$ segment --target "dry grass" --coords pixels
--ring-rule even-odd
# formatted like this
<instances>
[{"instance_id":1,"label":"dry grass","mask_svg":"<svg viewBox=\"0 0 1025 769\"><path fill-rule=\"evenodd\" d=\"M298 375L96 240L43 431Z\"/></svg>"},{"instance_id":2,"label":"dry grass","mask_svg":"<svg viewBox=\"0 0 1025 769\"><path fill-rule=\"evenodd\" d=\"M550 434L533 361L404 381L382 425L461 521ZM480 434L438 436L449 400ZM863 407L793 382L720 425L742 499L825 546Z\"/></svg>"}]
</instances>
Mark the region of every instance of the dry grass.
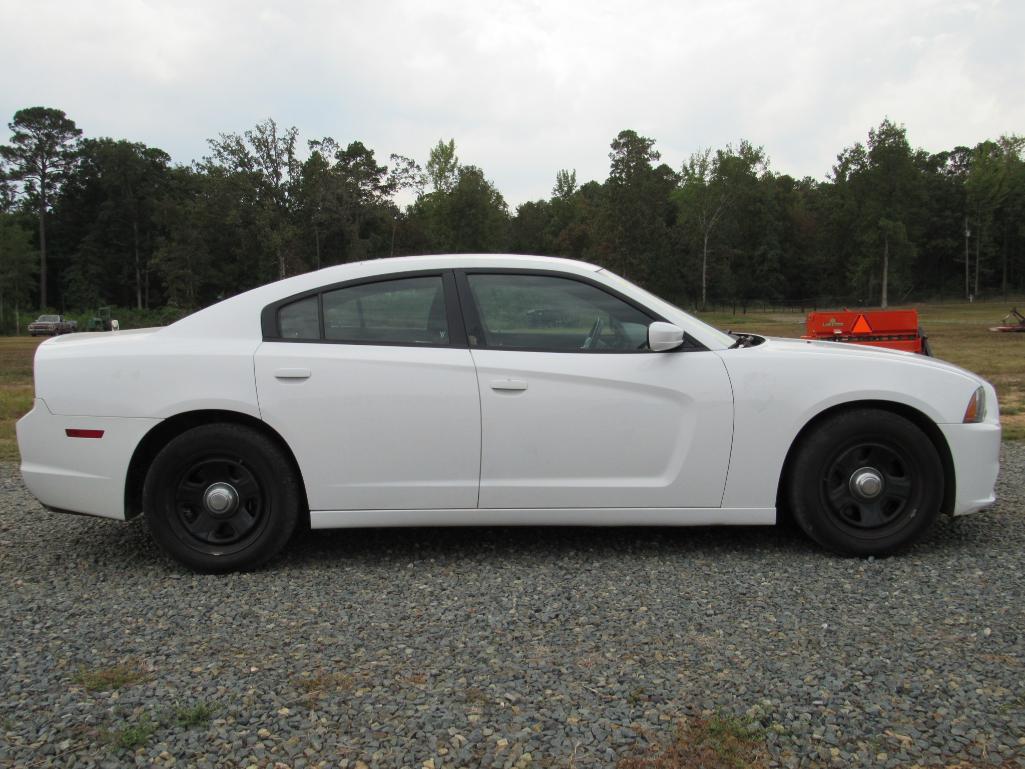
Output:
<instances>
[{"instance_id":1,"label":"dry grass","mask_svg":"<svg viewBox=\"0 0 1025 769\"><path fill-rule=\"evenodd\" d=\"M87 691L112 691L149 680L148 674L137 661L128 661L112 666L88 669L83 666L73 678L73 682L84 687Z\"/></svg>"},{"instance_id":2,"label":"dry grass","mask_svg":"<svg viewBox=\"0 0 1025 769\"><path fill-rule=\"evenodd\" d=\"M336 691L349 691L354 688L356 681L353 675L343 672L324 672L318 674L299 678L296 682L299 687L309 694Z\"/></svg>"},{"instance_id":3,"label":"dry grass","mask_svg":"<svg viewBox=\"0 0 1025 769\"><path fill-rule=\"evenodd\" d=\"M618 769L750 769L766 766L767 757L764 747L764 734L760 728L748 722L729 715L716 714L706 719L686 719L681 722L668 740L655 742L644 755L621 758L617 765Z\"/></svg>"},{"instance_id":4,"label":"dry grass","mask_svg":"<svg viewBox=\"0 0 1025 769\"><path fill-rule=\"evenodd\" d=\"M998 392L1005 440L1025 440L1025 333L993 333L987 328L1000 324L1015 300L995 302L934 304L915 306L937 357L947 360L979 374L993 383ZM36 348L43 338L17 337L0 337L0 461L17 462L18 456L15 435L15 422L31 408L33 396L32 377L32 359ZM701 314L702 319L722 329L733 329L785 337L798 337L804 332L804 315L797 312L752 312L737 316L719 313ZM1025 299L1018 304L1025 309Z\"/></svg>"}]
</instances>

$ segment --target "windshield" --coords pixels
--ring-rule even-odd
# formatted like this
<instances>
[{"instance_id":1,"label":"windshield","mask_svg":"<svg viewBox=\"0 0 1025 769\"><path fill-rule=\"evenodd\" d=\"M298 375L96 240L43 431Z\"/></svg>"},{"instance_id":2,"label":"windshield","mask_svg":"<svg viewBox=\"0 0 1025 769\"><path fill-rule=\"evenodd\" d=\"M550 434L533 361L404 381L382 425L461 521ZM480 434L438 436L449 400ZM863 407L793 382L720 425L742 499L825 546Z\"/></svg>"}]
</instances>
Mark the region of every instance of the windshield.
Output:
<instances>
[{"instance_id":1,"label":"windshield","mask_svg":"<svg viewBox=\"0 0 1025 769\"><path fill-rule=\"evenodd\" d=\"M736 340L731 336L708 324L668 302L608 270L603 268L599 271L615 286L621 289L628 289L627 293L631 292L642 295L646 303L671 320L679 320L672 317L676 315L683 316L688 322L702 326L707 335L718 341L725 347L731 347Z\"/></svg>"},{"instance_id":2,"label":"windshield","mask_svg":"<svg viewBox=\"0 0 1025 769\"><path fill-rule=\"evenodd\" d=\"M43 315L39 317L38 322L56 322L59 320L59 316L55 315Z\"/></svg>"}]
</instances>

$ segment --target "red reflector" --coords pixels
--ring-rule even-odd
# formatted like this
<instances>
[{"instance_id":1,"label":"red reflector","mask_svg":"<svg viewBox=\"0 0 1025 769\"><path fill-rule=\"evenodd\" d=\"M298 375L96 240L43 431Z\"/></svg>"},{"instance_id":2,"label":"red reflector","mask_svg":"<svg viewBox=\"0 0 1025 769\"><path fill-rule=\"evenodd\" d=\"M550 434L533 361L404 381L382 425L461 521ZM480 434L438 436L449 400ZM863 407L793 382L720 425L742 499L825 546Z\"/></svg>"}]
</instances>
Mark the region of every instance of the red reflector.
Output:
<instances>
[{"instance_id":1,"label":"red reflector","mask_svg":"<svg viewBox=\"0 0 1025 769\"><path fill-rule=\"evenodd\" d=\"M102 438L104 431L97 429L85 429L69 428L65 430L67 437L76 438L92 438L97 439Z\"/></svg>"},{"instance_id":2,"label":"red reflector","mask_svg":"<svg viewBox=\"0 0 1025 769\"><path fill-rule=\"evenodd\" d=\"M872 329L864 315L859 315L853 327L852 332L856 334L865 333L871 333Z\"/></svg>"}]
</instances>

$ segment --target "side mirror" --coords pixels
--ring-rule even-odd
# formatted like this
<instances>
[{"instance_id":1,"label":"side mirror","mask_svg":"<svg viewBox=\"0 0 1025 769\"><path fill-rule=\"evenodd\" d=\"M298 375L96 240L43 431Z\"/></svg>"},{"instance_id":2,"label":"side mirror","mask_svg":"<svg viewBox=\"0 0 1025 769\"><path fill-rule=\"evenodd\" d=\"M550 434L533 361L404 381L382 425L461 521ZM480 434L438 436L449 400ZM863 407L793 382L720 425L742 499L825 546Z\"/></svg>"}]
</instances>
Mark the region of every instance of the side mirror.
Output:
<instances>
[{"instance_id":1,"label":"side mirror","mask_svg":"<svg viewBox=\"0 0 1025 769\"><path fill-rule=\"evenodd\" d=\"M653 351L666 351L678 348L683 344L684 331L674 324L666 322L652 322L648 328L648 346Z\"/></svg>"}]
</instances>

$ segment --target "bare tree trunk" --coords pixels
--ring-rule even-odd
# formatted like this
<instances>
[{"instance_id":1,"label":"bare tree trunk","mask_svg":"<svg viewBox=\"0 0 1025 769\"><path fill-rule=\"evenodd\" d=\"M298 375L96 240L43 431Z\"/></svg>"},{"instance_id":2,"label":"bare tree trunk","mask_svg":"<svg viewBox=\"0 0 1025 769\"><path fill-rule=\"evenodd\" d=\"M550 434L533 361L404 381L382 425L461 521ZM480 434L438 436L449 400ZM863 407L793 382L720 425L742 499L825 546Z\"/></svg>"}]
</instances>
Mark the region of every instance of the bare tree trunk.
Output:
<instances>
[{"instance_id":1,"label":"bare tree trunk","mask_svg":"<svg viewBox=\"0 0 1025 769\"><path fill-rule=\"evenodd\" d=\"M884 238L883 269L881 287L881 308L885 310L888 306L888 264L889 260L888 233Z\"/></svg>"},{"instance_id":2,"label":"bare tree trunk","mask_svg":"<svg viewBox=\"0 0 1025 769\"><path fill-rule=\"evenodd\" d=\"M147 266L144 272L144 305L147 310L150 308L150 273L149 262L147 262ZM152 243L150 230L147 230L147 252L152 255Z\"/></svg>"},{"instance_id":3,"label":"bare tree trunk","mask_svg":"<svg viewBox=\"0 0 1025 769\"><path fill-rule=\"evenodd\" d=\"M138 226L137 221L133 219L132 227L133 229L133 247L135 270L137 309L141 310L143 306L142 291L142 281L140 257L138 237Z\"/></svg>"},{"instance_id":4,"label":"bare tree trunk","mask_svg":"<svg viewBox=\"0 0 1025 769\"><path fill-rule=\"evenodd\" d=\"M981 244L983 237L984 229L980 222L979 230L976 242L975 269L973 295L977 298L979 294L979 283L981 248Z\"/></svg>"},{"instance_id":5,"label":"bare tree trunk","mask_svg":"<svg viewBox=\"0 0 1025 769\"><path fill-rule=\"evenodd\" d=\"M706 231L703 238L702 271L702 287L701 308L703 312L706 308L707 292L707 266L708 244L709 233Z\"/></svg>"},{"instance_id":6,"label":"bare tree trunk","mask_svg":"<svg viewBox=\"0 0 1025 769\"><path fill-rule=\"evenodd\" d=\"M321 266L321 252L319 232L319 228L315 227L314 229L315 237L316 268L319 270Z\"/></svg>"},{"instance_id":7,"label":"bare tree trunk","mask_svg":"<svg viewBox=\"0 0 1025 769\"><path fill-rule=\"evenodd\" d=\"M45 218L46 205L45 198L45 192L41 191L39 210L38 212L39 220L40 260L40 295L39 300L40 310L45 310L47 306L47 262L46 241ZM45 179L40 187L45 191Z\"/></svg>"},{"instance_id":8,"label":"bare tree trunk","mask_svg":"<svg viewBox=\"0 0 1025 769\"><path fill-rule=\"evenodd\" d=\"M1001 286L1002 296L1006 298L1008 287L1008 239L1007 227L1005 224L1002 253L1002 275Z\"/></svg>"},{"instance_id":9,"label":"bare tree trunk","mask_svg":"<svg viewBox=\"0 0 1025 769\"><path fill-rule=\"evenodd\" d=\"M965 255L964 259L965 265L965 301L969 300L970 296L970 262L969 239L969 232L968 217L965 216L964 224L965 244Z\"/></svg>"}]
</instances>

